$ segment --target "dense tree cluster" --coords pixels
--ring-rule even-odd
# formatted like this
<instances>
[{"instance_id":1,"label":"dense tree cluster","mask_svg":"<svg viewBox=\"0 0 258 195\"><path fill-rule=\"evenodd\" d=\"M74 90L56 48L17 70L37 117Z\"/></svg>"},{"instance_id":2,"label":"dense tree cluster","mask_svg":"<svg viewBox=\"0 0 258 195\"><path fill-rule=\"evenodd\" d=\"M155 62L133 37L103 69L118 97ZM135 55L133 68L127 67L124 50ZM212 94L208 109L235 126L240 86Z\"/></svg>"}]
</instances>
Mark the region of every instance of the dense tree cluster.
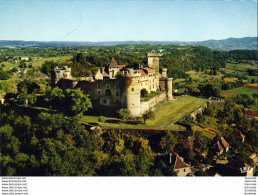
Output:
<instances>
[{"instance_id":1,"label":"dense tree cluster","mask_svg":"<svg viewBox=\"0 0 258 195\"><path fill-rule=\"evenodd\" d=\"M96 175L103 176L120 176L125 175L129 176L158 175L175 175L173 167L169 162L169 156L167 151L176 144L175 138L171 132L166 133L162 132L125 130L90 130L85 126L79 123L76 117L69 120L59 114L51 114L34 110L28 112L28 108L22 107L12 109L2 106L0 120L1 120L0 131L1 148L0 149L0 169L1 175L44 175L54 175L71 176L75 175L86 176Z\"/></svg>"}]
</instances>

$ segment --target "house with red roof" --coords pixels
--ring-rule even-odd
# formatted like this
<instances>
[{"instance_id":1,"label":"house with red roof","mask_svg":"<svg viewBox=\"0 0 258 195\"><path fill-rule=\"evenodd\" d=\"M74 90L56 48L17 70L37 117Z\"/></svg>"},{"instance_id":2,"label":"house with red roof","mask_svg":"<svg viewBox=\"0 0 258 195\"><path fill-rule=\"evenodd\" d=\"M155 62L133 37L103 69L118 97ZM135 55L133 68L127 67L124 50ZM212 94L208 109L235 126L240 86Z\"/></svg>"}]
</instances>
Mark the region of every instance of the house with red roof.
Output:
<instances>
[{"instance_id":1,"label":"house with red roof","mask_svg":"<svg viewBox=\"0 0 258 195\"><path fill-rule=\"evenodd\" d=\"M191 169L190 165L184 162L183 158L178 155L177 153L174 153L171 155L172 161L171 160L173 167L174 170L177 174L177 176L186 176L191 173Z\"/></svg>"}]
</instances>

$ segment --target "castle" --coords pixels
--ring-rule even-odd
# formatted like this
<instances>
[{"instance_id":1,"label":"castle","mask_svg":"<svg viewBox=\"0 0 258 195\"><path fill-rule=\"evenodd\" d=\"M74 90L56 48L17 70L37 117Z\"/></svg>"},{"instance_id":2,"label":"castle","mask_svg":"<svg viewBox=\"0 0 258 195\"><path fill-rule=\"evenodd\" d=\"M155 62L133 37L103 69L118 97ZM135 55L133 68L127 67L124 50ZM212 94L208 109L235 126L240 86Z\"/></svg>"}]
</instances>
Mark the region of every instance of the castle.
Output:
<instances>
[{"instance_id":1,"label":"castle","mask_svg":"<svg viewBox=\"0 0 258 195\"><path fill-rule=\"evenodd\" d=\"M131 113L131 117L138 117L148 110L156 106L159 102L173 99L172 92L172 78L167 78L167 69L165 68L160 69L159 64L159 58L163 55L153 52L147 53L148 63L148 67L143 67L142 65L134 66L118 65L113 57L110 63L107 67L99 68L95 75L92 77L87 77L73 78L71 74L71 68L66 66L62 68L57 67L51 71L51 81L53 86L58 86L63 89L70 88L81 88L85 94L89 94L94 108L99 108L108 107L108 109L114 109L127 108ZM161 91L159 94L147 101L141 101L141 90L146 89L148 93L159 91Z\"/></svg>"}]
</instances>

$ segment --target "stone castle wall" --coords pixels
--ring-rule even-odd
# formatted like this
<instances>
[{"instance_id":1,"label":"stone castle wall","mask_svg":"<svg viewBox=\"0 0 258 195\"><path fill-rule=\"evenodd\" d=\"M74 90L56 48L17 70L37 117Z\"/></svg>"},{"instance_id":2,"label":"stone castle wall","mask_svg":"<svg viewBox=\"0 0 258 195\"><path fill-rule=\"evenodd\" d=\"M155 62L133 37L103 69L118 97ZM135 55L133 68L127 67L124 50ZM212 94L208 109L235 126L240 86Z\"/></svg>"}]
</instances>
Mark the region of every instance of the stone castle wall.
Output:
<instances>
[{"instance_id":1,"label":"stone castle wall","mask_svg":"<svg viewBox=\"0 0 258 195\"><path fill-rule=\"evenodd\" d=\"M140 108L141 114L142 114L150 109L152 109L156 106L161 102L166 100L167 99L166 92L163 92L153 97L147 101L142 101L140 104Z\"/></svg>"}]
</instances>

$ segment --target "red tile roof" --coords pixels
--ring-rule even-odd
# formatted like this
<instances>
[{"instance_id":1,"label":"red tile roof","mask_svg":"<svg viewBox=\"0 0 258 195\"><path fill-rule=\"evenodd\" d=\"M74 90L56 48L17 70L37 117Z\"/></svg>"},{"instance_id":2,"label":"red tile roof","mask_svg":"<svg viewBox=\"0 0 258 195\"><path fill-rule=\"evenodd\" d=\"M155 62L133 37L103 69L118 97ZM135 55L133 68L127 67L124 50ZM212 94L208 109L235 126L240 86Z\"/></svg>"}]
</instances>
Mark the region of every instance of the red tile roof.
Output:
<instances>
[{"instance_id":1,"label":"red tile roof","mask_svg":"<svg viewBox=\"0 0 258 195\"><path fill-rule=\"evenodd\" d=\"M258 111L256 110L245 110L245 116L249 118L253 118L258 117Z\"/></svg>"},{"instance_id":2,"label":"red tile roof","mask_svg":"<svg viewBox=\"0 0 258 195\"><path fill-rule=\"evenodd\" d=\"M227 148L229 147L229 145L223 137L221 137L221 141L224 147Z\"/></svg>"},{"instance_id":3,"label":"red tile roof","mask_svg":"<svg viewBox=\"0 0 258 195\"><path fill-rule=\"evenodd\" d=\"M190 165L184 162L182 158L178 156L180 155L176 154L176 158L174 168L175 169L187 168L191 166Z\"/></svg>"},{"instance_id":4,"label":"red tile roof","mask_svg":"<svg viewBox=\"0 0 258 195\"><path fill-rule=\"evenodd\" d=\"M112 57L111 61L109 65L109 68L119 68L118 64L117 63L113 57Z\"/></svg>"},{"instance_id":5,"label":"red tile roof","mask_svg":"<svg viewBox=\"0 0 258 195\"><path fill-rule=\"evenodd\" d=\"M219 141L216 143L220 152L221 150L222 152L223 148L221 145Z\"/></svg>"},{"instance_id":6,"label":"red tile roof","mask_svg":"<svg viewBox=\"0 0 258 195\"><path fill-rule=\"evenodd\" d=\"M105 71L105 67L102 67L100 70L100 71L104 77L109 77L108 73Z\"/></svg>"},{"instance_id":7,"label":"red tile roof","mask_svg":"<svg viewBox=\"0 0 258 195\"><path fill-rule=\"evenodd\" d=\"M141 72L141 77L147 76L147 75L143 69L139 69L140 74Z\"/></svg>"},{"instance_id":8,"label":"red tile roof","mask_svg":"<svg viewBox=\"0 0 258 195\"><path fill-rule=\"evenodd\" d=\"M119 70L121 70L125 67L127 66L125 65L118 65Z\"/></svg>"}]
</instances>

